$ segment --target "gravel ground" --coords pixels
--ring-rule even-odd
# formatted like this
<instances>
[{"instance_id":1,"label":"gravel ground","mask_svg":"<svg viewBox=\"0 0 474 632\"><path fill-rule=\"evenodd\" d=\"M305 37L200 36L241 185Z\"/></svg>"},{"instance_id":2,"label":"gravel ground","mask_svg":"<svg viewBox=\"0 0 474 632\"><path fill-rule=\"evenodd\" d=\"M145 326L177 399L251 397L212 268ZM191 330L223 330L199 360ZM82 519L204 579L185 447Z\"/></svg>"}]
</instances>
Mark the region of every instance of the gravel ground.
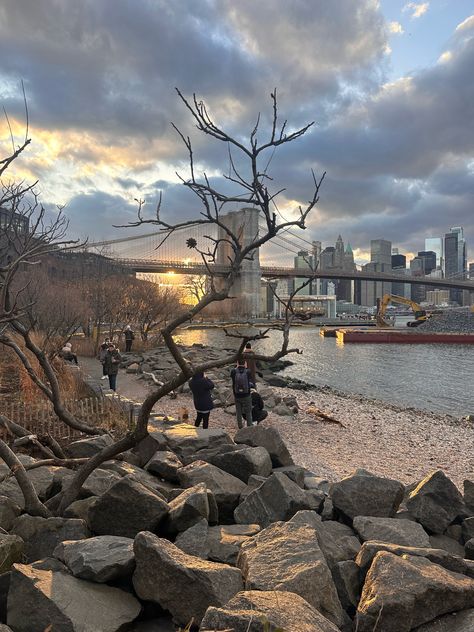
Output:
<instances>
[{"instance_id":1,"label":"gravel ground","mask_svg":"<svg viewBox=\"0 0 474 632\"><path fill-rule=\"evenodd\" d=\"M467 308L456 310L450 310L441 314L434 314L431 318L418 327L420 332L434 332L447 333L451 332L472 333L474 332L474 314Z\"/></svg>"},{"instance_id":2,"label":"gravel ground","mask_svg":"<svg viewBox=\"0 0 474 632\"><path fill-rule=\"evenodd\" d=\"M461 489L464 478L474 480L474 422L461 421L453 417L401 407L356 395L349 396L324 388L304 392L280 387L275 392L296 397L301 411L293 417L282 417L270 412L263 424L278 427L291 452L295 462L332 481L340 478L359 468L365 468L376 474L395 478L406 484L420 479L434 469L441 468ZM136 376L120 371L118 381L120 394L141 402L150 387ZM156 404L155 410L177 418L182 406L188 407L191 422L195 417L190 394L181 394L175 399L167 397ZM237 430L235 417L218 408L211 412L210 426L225 428L232 436ZM83 358L81 362L86 370L100 377L100 366L96 361ZM312 412L316 408L339 421L344 425L324 421Z\"/></svg>"},{"instance_id":3,"label":"gravel ground","mask_svg":"<svg viewBox=\"0 0 474 632\"><path fill-rule=\"evenodd\" d=\"M358 468L365 468L376 474L394 478L406 484L420 479L434 469L442 469L461 489L464 478L474 479L474 424L430 413L401 408L357 396L346 396L327 390L301 392L282 388L277 390L278 394L296 396L301 411L293 418L279 416L271 412L263 424L278 428L289 448L295 462L332 481L337 480ZM193 421L194 413L191 396L184 394L173 400L168 397L158 403L157 409L165 414L177 416L180 408L186 406ZM224 427L232 436L237 429L234 416L226 413L221 409L216 409L211 412L210 425L214 427ZM341 422L344 426L322 420L310 411L316 408Z\"/></svg>"}]
</instances>

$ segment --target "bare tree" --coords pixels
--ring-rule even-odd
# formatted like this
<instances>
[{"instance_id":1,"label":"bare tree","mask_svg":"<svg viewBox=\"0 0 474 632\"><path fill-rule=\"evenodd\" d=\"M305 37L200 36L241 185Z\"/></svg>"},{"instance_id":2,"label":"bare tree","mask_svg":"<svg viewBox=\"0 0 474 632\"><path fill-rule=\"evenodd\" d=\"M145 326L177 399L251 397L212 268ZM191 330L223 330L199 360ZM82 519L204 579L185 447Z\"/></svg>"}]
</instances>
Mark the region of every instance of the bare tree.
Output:
<instances>
[{"instance_id":1,"label":"bare tree","mask_svg":"<svg viewBox=\"0 0 474 632\"><path fill-rule=\"evenodd\" d=\"M207 292L208 288L207 276L197 275L187 275L185 278L185 286L189 293L189 294L194 300L197 303L204 297Z\"/></svg>"},{"instance_id":2,"label":"bare tree","mask_svg":"<svg viewBox=\"0 0 474 632\"><path fill-rule=\"evenodd\" d=\"M224 237L207 236L205 247L189 236L185 244L198 253L208 272L209 284L206 292L195 305L173 318L161 331L163 339L178 367L179 373L149 395L144 401L139 412L136 428L124 438L105 448L80 467L59 500L52 499L51 505L60 515L78 495L82 485L92 471L102 463L133 447L146 437L149 415L156 402L183 384L197 372L232 364L241 355L247 341L266 338L268 329L251 336L239 335L240 342L239 349L220 360L194 365L185 359L173 337L175 329L191 320L210 304L227 300L243 263L251 259L259 248L287 229L304 229L309 215L317 203L323 176L318 179L312 171L313 193L305 207L298 207L296 219L279 221L274 210L276 199L285 189L269 189L273 182L267 172L272 153L279 147L299 139L311 129L312 123L294 131L287 131L287 120L279 124L276 91L271 94L272 106L272 117L267 139L261 144L258 140L260 121L258 117L247 144L231 136L213 121L204 103L195 96L189 101L178 89L178 95L201 133L213 140L224 143L228 148L230 171L225 178L236 187L236 193L230 195L215 189L205 172L200 179L197 174L191 139L173 125L188 151L190 170L188 178L179 176L183 185L193 192L203 205L200 215L197 219L172 224L163 218L161 212L161 195L154 218L144 218L144 201L139 202L137 221L130 225L154 224L167 231L164 239L179 229L201 225L219 228ZM242 245L241 231L233 232L221 218L229 206L237 204L258 208L265 230L249 244ZM292 320L292 311L288 306L285 323L280 326L282 335L281 346L272 356L255 355L256 359L274 361L299 349L289 347L289 333ZM217 284L213 270L219 248L225 244L229 249L228 272ZM247 175L237 166L241 160L247 165ZM234 156L234 152L239 154L239 160Z\"/></svg>"}]
</instances>

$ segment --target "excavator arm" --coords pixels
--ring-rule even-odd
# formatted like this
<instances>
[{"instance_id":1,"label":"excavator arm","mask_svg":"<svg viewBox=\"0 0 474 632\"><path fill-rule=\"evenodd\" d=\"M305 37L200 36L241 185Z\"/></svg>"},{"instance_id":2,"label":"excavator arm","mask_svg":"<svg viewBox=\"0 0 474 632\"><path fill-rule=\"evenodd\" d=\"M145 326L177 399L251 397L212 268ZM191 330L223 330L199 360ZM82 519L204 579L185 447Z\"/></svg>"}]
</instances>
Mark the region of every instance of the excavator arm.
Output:
<instances>
[{"instance_id":1,"label":"excavator arm","mask_svg":"<svg viewBox=\"0 0 474 632\"><path fill-rule=\"evenodd\" d=\"M385 294L381 300L377 314L377 327L390 327L390 324L385 319L386 311L389 304L394 303L408 305L413 310L415 318L415 323L418 324L426 320L428 315L426 313L419 304L407 298L401 296L390 294Z\"/></svg>"}]
</instances>

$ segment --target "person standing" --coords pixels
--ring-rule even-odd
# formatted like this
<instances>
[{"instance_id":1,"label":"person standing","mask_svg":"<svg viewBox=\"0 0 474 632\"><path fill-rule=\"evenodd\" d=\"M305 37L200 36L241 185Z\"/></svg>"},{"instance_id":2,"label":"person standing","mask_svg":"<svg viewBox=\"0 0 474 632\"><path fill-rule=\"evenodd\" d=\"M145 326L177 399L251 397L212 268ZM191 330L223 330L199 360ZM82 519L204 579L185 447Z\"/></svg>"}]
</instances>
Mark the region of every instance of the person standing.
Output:
<instances>
[{"instance_id":1,"label":"person standing","mask_svg":"<svg viewBox=\"0 0 474 632\"><path fill-rule=\"evenodd\" d=\"M262 421L267 418L268 412L264 408L264 403L262 398L260 394L256 390L252 389L251 393L252 409L252 420L254 424L258 424ZM244 419L246 419L245 414L243 414Z\"/></svg>"},{"instance_id":2,"label":"person standing","mask_svg":"<svg viewBox=\"0 0 474 632\"><path fill-rule=\"evenodd\" d=\"M126 347L125 352L131 352L132 348L133 340L134 342L135 336L133 330L132 330L130 325L127 325L125 329L124 336L125 334L125 341Z\"/></svg>"},{"instance_id":3,"label":"person standing","mask_svg":"<svg viewBox=\"0 0 474 632\"><path fill-rule=\"evenodd\" d=\"M206 378L203 372L198 372L190 379L189 384L193 397L194 404L197 414L194 426L199 427L202 421L203 429L207 429L208 425L210 412L214 406L211 395L211 391L215 386L213 382L208 378Z\"/></svg>"},{"instance_id":4,"label":"person standing","mask_svg":"<svg viewBox=\"0 0 474 632\"><path fill-rule=\"evenodd\" d=\"M100 362L102 365L102 372L103 374L101 378L103 380L107 379L108 376L106 371L105 362L105 358L107 353L110 340L109 338L106 338L104 342L100 345L99 349L98 358Z\"/></svg>"},{"instance_id":5,"label":"person standing","mask_svg":"<svg viewBox=\"0 0 474 632\"><path fill-rule=\"evenodd\" d=\"M245 359L239 358L237 366L231 370L231 375L236 411L236 415L237 423L239 428L243 428L243 422L242 413L245 413L247 426L253 426L252 411L251 389L255 388L255 384L252 380L251 372L245 365Z\"/></svg>"},{"instance_id":6,"label":"person standing","mask_svg":"<svg viewBox=\"0 0 474 632\"><path fill-rule=\"evenodd\" d=\"M111 390L116 391L116 383L119 367L119 365L122 360L119 351L112 342L109 342L108 349L104 361L105 370L109 379L109 386Z\"/></svg>"}]
</instances>

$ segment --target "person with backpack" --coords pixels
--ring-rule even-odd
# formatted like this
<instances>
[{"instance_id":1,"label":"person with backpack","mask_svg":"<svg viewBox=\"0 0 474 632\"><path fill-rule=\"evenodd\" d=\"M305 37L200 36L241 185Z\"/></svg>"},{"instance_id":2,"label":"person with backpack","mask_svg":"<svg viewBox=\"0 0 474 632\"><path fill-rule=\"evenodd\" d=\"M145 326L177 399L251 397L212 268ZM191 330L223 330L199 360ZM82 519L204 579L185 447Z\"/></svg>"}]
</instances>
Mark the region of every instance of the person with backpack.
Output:
<instances>
[{"instance_id":1,"label":"person with backpack","mask_svg":"<svg viewBox=\"0 0 474 632\"><path fill-rule=\"evenodd\" d=\"M236 411L236 415L237 423L239 428L243 428L243 420L242 415L244 412L248 426L253 426L252 411L251 389L255 388L255 384L252 380L251 372L246 367L245 359L239 358L237 366L231 370L231 375Z\"/></svg>"},{"instance_id":2,"label":"person with backpack","mask_svg":"<svg viewBox=\"0 0 474 632\"><path fill-rule=\"evenodd\" d=\"M208 378L206 378L203 372L198 372L190 379L189 384L193 397L194 404L197 414L194 426L199 427L202 421L203 429L208 429L209 415L214 406L211 395L211 391L215 386L213 382Z\"/></svg>"},{"instance_id":3,"label":"person with backpack","mask_svg":"<svg viewBox=\"0 0 474 632\"><path fill-rule=\"evenodd\" d=\"M131 352L132 348L133 340L134 342L135 336L133 330L132 330L130 325L127 325L124 332L126 348L125 351L126 353Z\"/></svg>"}]
</instances>

